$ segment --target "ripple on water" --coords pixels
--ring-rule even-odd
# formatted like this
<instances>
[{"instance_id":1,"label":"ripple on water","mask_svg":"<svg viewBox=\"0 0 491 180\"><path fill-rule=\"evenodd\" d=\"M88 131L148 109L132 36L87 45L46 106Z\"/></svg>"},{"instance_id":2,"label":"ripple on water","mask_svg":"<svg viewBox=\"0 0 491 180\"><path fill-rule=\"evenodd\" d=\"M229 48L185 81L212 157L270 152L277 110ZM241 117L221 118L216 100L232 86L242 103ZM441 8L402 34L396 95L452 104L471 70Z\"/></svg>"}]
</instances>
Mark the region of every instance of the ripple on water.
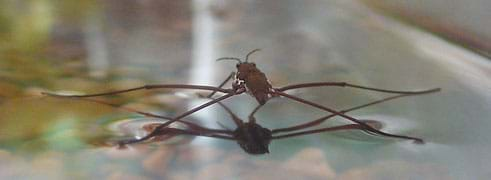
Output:
<instances>
[{"instance_id":1,"label":"ripple on water","mask_svg":"<svg viewBox=\"0 0 491 180\"><path fill-rule=\"evenodd\" d=\"M165 122L164 120L156 118L140 117L135 118L130 118L117 121L109 125L108 129L112 131L118 135L123 136L126 138L136 138L138 139L143 137L150 133L156 127L161 124ZM177 144L190 142L194 137L194 136L181 135L172 137L173 136L169 136L163 135L152 138L151 142L157 142L167 144ZM187 127L180 123L173 123L168 126L169 127L183 129ZM112 140L121 140L123 137L114 139Z\"/></svg>"},{"instance_id":2,"label":"ripple on water","mask_svg":"<svg viewBox=\"0 0 491 180\"><path fill-rule=\"evenodd\" d=\"M382 131L394 134L413 136L419 137L418 134L412 132L417 130L417 123L414 121L400 117L385 115L376 114L374 115L357 116L356 118L363 121L373 127ZM335 133L336 136L348 139L362 142L373 143L382 143L392 141L395 139L391 138L385 137L371 133L368 133L364 131L360 131L356 130L357 131L350 131Z\"/></svg>"}]
</instances>

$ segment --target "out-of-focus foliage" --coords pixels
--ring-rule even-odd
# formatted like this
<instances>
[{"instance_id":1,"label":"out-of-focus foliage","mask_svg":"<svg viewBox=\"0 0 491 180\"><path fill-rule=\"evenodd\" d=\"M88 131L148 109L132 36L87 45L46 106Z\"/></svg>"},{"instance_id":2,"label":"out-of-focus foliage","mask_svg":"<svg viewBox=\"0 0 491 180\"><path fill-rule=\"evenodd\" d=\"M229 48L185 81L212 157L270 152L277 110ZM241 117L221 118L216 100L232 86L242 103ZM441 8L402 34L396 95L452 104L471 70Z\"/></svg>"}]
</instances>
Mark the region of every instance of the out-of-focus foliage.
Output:
<instances>
[{"instance_id":1,"label":"out-of-focus foliage","mask_svg":"<svg viewBox=\"0 0 491 180\"><path fill-rule=\"evenodd\" d=\"M4 0L0 2L0 78L2 81L0 84L0 97L4 96L11 97L19 93L17 88L23 88L35 86L45 87L49 87L56 83L51 81L51 77L71 77L73 73L74 64L67 63L65 59L63 63L56 62L58 61L47 55L46 51L51 46L52 34L58 24L69 22L74 24L83 23L83 19L91 12L94 12L96 1L75 1L45 0L30 0L26 1ZM55 64L69 65L63 68L54 68Z\"/></svg>"},{"instance_id":2,"label":"out-of-focus foliage","mask_svg":"<svg viewBox=\"0 0 491 180\"><path fill-rule=\"evenodd\" d=\"M28 98L12 100L0 104L0 133L1 148L14 149L34 152L46 149L52 149L65 150L78 149L88 144L99 144L104 143L104 141L109 134L105 129L108 122L104 121L104 116L109 116L114 109L106 106L97 106L97 104L84 101L74 101L50 98ZM110 120L112 118L105 118Z\"/></svg>"},{"instance_id":3,"label":"out-of-focus foliage","mask_svg":"<svg viewBox=\"0 0 491 180\"><path fill-rule=\"evenodd\" d=\"M85 17L96 14L99 7L100 3L98 3L98 0L86 0L82 1L76 0L52 0L53 4L53 7L56 8L55 11L57 17L62 18L65 20L68 20L75 23L81 23L84 21Z\"/></svg>"},{"instance_id":4,"label":"out-of-focus foliage","mask_svg":"<svg viewBox=\"0 0 491 180\"><path fill-rule=\"evenodd\" d=\"M1 33L0 37L2 41L0 46L3 50L12 48L25 51L39 51L45 44L49 34L49 32L53 22L53 15L51 9L50 1L46 0L38 0L36 1L1 1L0 16L2 17L0 21Z\"/></svg>"},{"instance_id":5,"label":"out-of-focus foliage","mask_svg":"<svg viewBox=\"0 0 491 180\"><path fill-rule=\"evenodd\" d=\"M13 49L30 52L39 52L44 50L48 42L50 34L57 22L61 21L75 23L81 23L86 16L94 12L96 8L95 4L97 4L95 0L80 1L44 0L31 0L25 1L5 0L0 2L0 51Z\"/></svg>"},{"instance_id":6,"label":"out-of-focus foliage","mask_svg":"<svg viewBox=\"0 0 491 180\"><path fill-rule=\"evenodd\" d=\"M1 0L0 5L0 123L0 140L2 148L35 151L46 149L78 149L91 143L95 144L103 142L109 134L104 125L98 123L102 116L110 115L114 109L106 106L80 101L75 101L42 97L40 92L55 89L71 88L73 90L85 91L89 89L98 89L101 83L93 81L84 75L82 59L59 59L51 57L48 49L53 47L53 34L61 24L67 24L71 27L79 27L83 25L85 17L95 10L95 1L29 0L24 1L8 0ZM66 48L63 46L56 46L55 48Z\"/></svg>"}]
</instances>

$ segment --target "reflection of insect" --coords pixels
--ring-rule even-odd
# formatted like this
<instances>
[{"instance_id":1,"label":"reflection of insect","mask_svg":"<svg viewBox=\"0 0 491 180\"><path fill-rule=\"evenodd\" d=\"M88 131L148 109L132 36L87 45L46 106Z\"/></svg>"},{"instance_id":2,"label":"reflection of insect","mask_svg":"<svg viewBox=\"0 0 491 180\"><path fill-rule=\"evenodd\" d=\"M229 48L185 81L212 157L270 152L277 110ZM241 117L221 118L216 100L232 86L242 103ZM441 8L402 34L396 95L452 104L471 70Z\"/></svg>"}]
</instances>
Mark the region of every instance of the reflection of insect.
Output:
<instances>
[{"instance_id":1,"label":"reflection of insect","mask_svg":"<svg viewBox=\"0 0 491 180\"><path fill-rule=\"evenodd\" d=\"M250 154L262 154L269 153L269 143L273 140L318 133L345 130L367 130L365 126L358 124L349 124L316 129L304 130L318 125L330 118L335 116L335 114L328 115L312 121L284 128L276 129L272 129L265 128L258 124L257 124L252 112L249 117L249 121L245 122L239 118L226 106L220 102L217 103L224 108L231 117L236 126L235 130L223 129L215 129L209 128L190 122L183 120L179 120L178 123L181 123L188 128L185 129L166 127L151 131L152 137L165 137L161 139L167 139L179 135L201 136L236 141L244 151ZM398 95L389 97L381 100L375 101L348 109L339 112L345 113L394 99L411 95ZM408 139L412 139L417 143L423 143L423 140L419 138L385 133L380 135L384 136ZM126 110L141 114L145 116L159 118L168 120L172 120L172 118L166 117L144 112L134 110L127 108L123 108ZM368 125L373 128L380 124L376 121L362 121L363 123ZM92 99L85 99L87 100L112 106L117 108L121 108L116 105ZM139 142L140 140L128 142L119 145ZM149 124L153 126L159 124Z\"/></svg>"},{"instance_id":2,"label":"reflection of insect","mask_svg":"<svg viewBox=\"0 0 491 180\"><path fill-rule=\"evenodd\" d=\"M274 89L267 79L264 73L259 70L254 63L248 62L248 59L251 54L258 51L260 49L255 49L246 55L246 59L243 63L239 58L227 57L221 58L217 60L224 60L229 59L238 61L237 70L234 81L232 83L232 89L220 88L229 81L233 77L235 73L230 74L222 84L219 87L194 85L174 84L149 85L128 89L116 91L95 94L83 95L60 95L47 93L43 93L50 96L78 98L111 95L133 91L145 89L172 88L179 89L195 89L212 91L212 95L216 92L221 92L226 94L192 109L176 117L172 120L166 122L157 127L153 132L139 140L128 141L128 143L145 140L155 135L161 129L166 127L170 124L206 107L236 95L247 92L256 98L260 105L253 111L253 114L272 97L280 96L288 98L296 101L305 104L324 110L338 116L341 116L363 127L368 131L383 135L388 135L352 117L335 110L295 96L285 93L287 90L303 88L326 86L348 87L367 90L389 93L413 95L430 93L439 91L439 88L422 91L397 91L374 88L356 85L343 82L317 82L297 84L287 86Z\"/></svg>"}]
</instances>

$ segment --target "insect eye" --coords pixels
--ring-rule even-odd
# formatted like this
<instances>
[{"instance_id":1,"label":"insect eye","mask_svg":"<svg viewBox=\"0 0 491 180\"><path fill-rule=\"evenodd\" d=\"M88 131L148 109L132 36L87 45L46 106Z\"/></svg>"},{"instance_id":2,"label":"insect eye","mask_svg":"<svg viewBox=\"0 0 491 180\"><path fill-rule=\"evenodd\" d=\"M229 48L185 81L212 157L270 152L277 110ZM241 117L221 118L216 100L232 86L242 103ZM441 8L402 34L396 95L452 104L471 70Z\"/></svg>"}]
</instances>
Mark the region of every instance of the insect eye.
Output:
<instances>
[{"instance_id":1,"label":"insect eye","mask_svg":"<svg viewBox=\"0 0 491 180\"><path fill-rule=\"evenodd\" d=\"M236 68L239 68L239 64L238 65L237 63Z\"/></svg>"},{"instance_id":2,"label":"insect eye","mask_svg":"<svg viewBox=\"0 0 491 180\"><path fill-rule=\"evenodd\" d=\"M256 64L254 63L250 63L255 67L256 67Z\"/></svg>"}]
</instances>

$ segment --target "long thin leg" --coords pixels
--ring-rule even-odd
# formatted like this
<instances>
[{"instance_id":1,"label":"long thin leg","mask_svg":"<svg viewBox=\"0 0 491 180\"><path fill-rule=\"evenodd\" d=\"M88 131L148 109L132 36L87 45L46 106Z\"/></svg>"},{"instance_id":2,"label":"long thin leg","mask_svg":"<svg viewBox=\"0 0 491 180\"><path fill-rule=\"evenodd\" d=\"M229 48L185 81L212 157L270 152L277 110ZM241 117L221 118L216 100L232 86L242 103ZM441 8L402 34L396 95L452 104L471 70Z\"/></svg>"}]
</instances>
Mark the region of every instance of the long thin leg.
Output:
<instances>
[{"instance_id":1,"label":"long thin leg","mask_svg":"<svg viewBox=\"0 0 491 180\"><path fill-rule=\"evenodd\" d=\"M217 88L221 88L235 76L235 72L233 72L218 86L217 87ZM210 93L207 97L208 98L212 97L217 91L214 91Z\"/></svg>"},{"instance_id":2,"label":"long thin leg","mask_svg":"<svg viewBox=\"0 0 491 180\"><path fill-rule=\"evenodd\" d=\"M331 127L317 129L305 131L298 132L287 134L275 136L274 135L272 139L278 139L291 137L295 136L299 136L311 134L326 132L332 131L347 130L357 129L358 130L363 130L367 129L363 126L359 124L350 124L346 125L343 125Z\"/></svg>"},{"instance_id":3,"label":"long thin leg","mask_svg":"<svg viewBox=\"0 0 491 180\"><path fill-rule=\"evenodd\" d=\"M234 122L237 126L239 126L243 124L243 121L234 114L227 106L220 102L217 102L231 117ZM235 76L235 72L233 72L218 86L216 87L221 88L231 79L231 78ZM215 94L216 91L215 91L206 96L206 98L208 98L212 99L214 98L210 98Z\"/></svg>"},{"instance_id":4,"label":"long thin leg","mask_svg":"<svg viewBox=\"0 0 491 180\"><path fill-rule=\"evenodd\" d=\"M236 115L236 114L232 112L233 111L221 102L217 102L217 104L218 104L229 114L236 125L239 126L243 124L243 121L237 116ZM214 98L208 97L206 98L212 99ZM200 95L200 97L204 97L202 96Z\"/></svg>"},{"instance_id":5,"label":"long thin leg","mask_svg":"<svg viewBox=\"0 0 491 180\"><path fill-rule=\"evenodd\" d=\"M326 107L307 100L290 95L282 92L277 91L275 92L271 92L273 93L299 102L319 108L345 118L356 123L361 125L362 126L367 130L371 132L385 136L404 139L409 139L413 140L418 143L423 143L423 140L419 138L401 135L397 135L383 132L376 129L368 125L361 121L337 111Z\"/></svg>"},{"instance_id":6,"label":"long thin leg","mask_svg":"<svg viewBox=\"0 0 491 180\"><path fill-rule=\"evenodd\" d=\"M232 112L233 111L221 102L217 102L217 104L219 104L231 117L234 122L238 127L242 125L243 123L243 122L236 114ZM203 96L199 94L198 95L203 98L205 96ZM207 98L212 99L214 98L212 98L207 96Z\"/></svg>"},{"instance_id":7,"label":"long thin leg","mask_svg":"<svg viewBox=\"0 0 491 180\"><path fill-rule=\"evenodd\" d=\"M155 136L164 135L169 135L173 136L178 135L189 135L200 136L216 138L230 140L236 140L231 136L224 135L218 134L214 134L214 132L200 131L191 130L187 130L175 128L165 128L158 130L155 134Z\"/></svg>"},{"instance_id":8,"label":"long thin leg","mask_svg":"<svg viewBox=\"0 0 491 180\"><path fill-rule=\"evenodd\" d=\"M151 113L139 111L131 108L126 107L122 107L117 105L102 101L94 99L85 98L83 99L79 99L81 100L98 103L101 104L113 107L114 108L123 109L123 110L139 114L149 117L152 117L167 120L173 120L173 118L159 115ZM201 126L200 125L183 120L178 120L178 122L184 124L190 128L194 130L201 130L208 131L216 133L223 133L227 134L231 133L230 131L218 129L214 129Z\"/></svg>"},{"instance_id":9,"label":"long thin leg","mask_svg":"<svg viewBox=\"0 0 491 180\"><path fill-rule=\"evenodd\" d=\"M278 91L284 91L292 89L305 88L312 87L329 86L350 87L359 89L363 89L373 91L389 93L402 94L423 94L431 92L439 91L441 90L440 88L436 88L428 90L420 91L402 91L390 90L375 88L357 85L351 84L344 82L316 82L312 83L306 83L290 85L275 89Z\"/></svg>"},{"instance_id":10,"label":"long thin leg","mask_svg":"<svg viewBox=\"0 0 491 180\"><path fill-rule=\"evenodd\" d=\"M238 127L242 125L243 123L243 121L232 112L232 110L222 103L221 102L217 102L231 117L234 122ZM231 78L235 76L235 72L233 72L218 86L216 87L221 88L222 88ZM206 98L208 98L212 99L214 98L210 98L215 94L216 91L215 91L206 96ZM202 97L204 96L199 96Z\"/></svg>"},{"instance_id":11,"label":"long thin leg","mask_svg":"<svg viewBox=\"0 0 491 180\"><path fill-rule=\"evenodd\" d=\"M238 118L236 114L231 111L232 110L223 104L224 103L219 102L218 103L231 117L234 122L237 126L238 127L240 127L243 123L243 122L239 117Z\"/></svg>"},{"instance_id":12,"label":"long thin leg","mask_svg":"<svg viewBox=\"0 0 491 180\"><path fill-rule=\"evenodd\" d=\"M254 109L249 115L248 117L249 119L249 123L253 123L254 125L256 122L256 120L254 116L255 114L264 104L258 104Z\"/></svg>"},{"instance_id":13,"label":"long thin leg","mask_svg":"<svg viewBox=\"0 0 491 180\"><path fill-rule=\"evenodd\" d=\"M327 120L332 117L337 116L336 114L332 114L325 116L315 120L309 122L286 128L275 129L271 131L273 134L282 132L286 132L298 130L314 126L319 124ZM345 113L359 109L369 106L377 104L391 100L407 96L413 96L418 94L400 94L402 95L398 95L389 97L358 106L351 108L339 111L341 113ZM431 91L433 92L437 92L435 91ZM432 93L428 92L426 93Z\"/></svg>"},{"instance_id":14,"label":"long thin leg","mask_svg":"<svg viewBox=\"0 0 491 180\"><path fill-rule=\"evenodd\" d=\"M169 88L178 89L198 89L203 90L216 91L226 93L231 93L234 91L231 89L224 89L211 86L194 85L172 84L166 84L162 85L146 85L134 88L127 89L115 91L101 93L84 95L62 95L44 92L42 92L42 94L50 96L63 97L78 98L91 97L101 96L112 95L129 92L134 91L142 90L157 89Z\"/></svg>"},{"instance_id":15,"label":"long thin leg","mask_svg":"<svg viewBox=\"0 0 491 180\"><path fill-rule=\"evenodd\" d=\"M121 141L120 144L130 144L144 141L156 135L157 132L161 129L166 127L172 123L177 121L189 115L206 107L211 105L228 98L232 96L236 95L236 93L230 93L210 101L204 104L194 108L180 115L179 116L156 127L154 131L153 131L147 135L139 139L135 139L131 140ZM238 94L243 93L244 90L242 90L238 92Z\"/></svg>"},{"instance_id":16,"label":"long thin leg","mask_svg":"<svg viewBox=\"0 0 491 180\"><path fill-rule=\"evenodd\" d=\"M161 129L165 128L172 123L177 121L189 115L206 107L216 103L220 103L222 106L224 105L219 102L235 95L240 94L246 91L245 89L240 89L236 92L232 92L220 97L221 98L214 99L204 104L194 108L182 114L177 117L158 126L152 132L145 136L139 139L126 140L122 141L119 142L120 145L129 144L140 142L144 141L150 138L155 136L160 130ZM219 86L223 86L230 79L229 77L232 77L232 73L230 76ZM220 89L222 88L218 88L214 87L216 89ZM214 89L212 93L216 92ZM224 108L228 109L225 105Z\"/></svg>"}]
</instances>

